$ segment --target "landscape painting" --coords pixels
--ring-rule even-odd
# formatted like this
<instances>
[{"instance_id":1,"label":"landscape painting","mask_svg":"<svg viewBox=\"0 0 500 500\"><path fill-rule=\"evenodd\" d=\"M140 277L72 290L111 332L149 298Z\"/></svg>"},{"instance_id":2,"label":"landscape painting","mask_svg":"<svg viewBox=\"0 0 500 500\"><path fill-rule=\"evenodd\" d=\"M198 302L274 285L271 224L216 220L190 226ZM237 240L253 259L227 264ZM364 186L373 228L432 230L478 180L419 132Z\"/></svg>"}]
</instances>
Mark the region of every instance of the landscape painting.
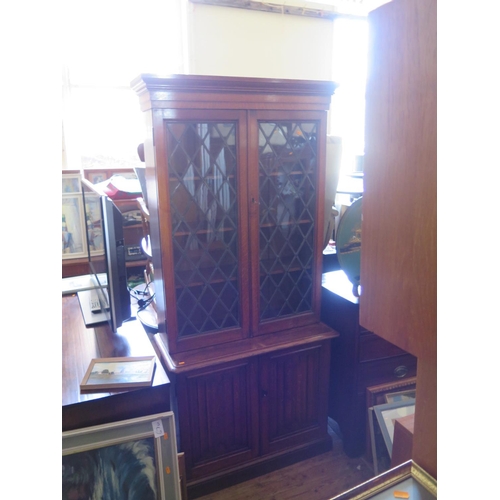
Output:
<instances>
[{"instance_id":1,"label":"landscape painting","mask_svg":"<svg viewBox=\"0 0 500 500\"><path fill-rule=\"evenodd\" d=\"M113 390L113 389L120 390L127 388L147 387L151 385L155 366L155 356L145 356L143 357L127 357L105 358L96 358L91 361L80 385L81 391L93 391L102 389Z\"/></svg>"}]
</instances>

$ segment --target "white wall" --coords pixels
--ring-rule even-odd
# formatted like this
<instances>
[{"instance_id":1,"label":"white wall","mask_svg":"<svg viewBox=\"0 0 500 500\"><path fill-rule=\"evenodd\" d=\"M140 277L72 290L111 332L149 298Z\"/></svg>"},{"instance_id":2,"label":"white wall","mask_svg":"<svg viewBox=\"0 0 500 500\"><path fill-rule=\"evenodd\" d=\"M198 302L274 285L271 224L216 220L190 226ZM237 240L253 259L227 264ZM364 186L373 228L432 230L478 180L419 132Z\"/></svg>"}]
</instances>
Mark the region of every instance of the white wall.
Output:
<instances>
[{"instance_id":1,"label":"white wall","mask_svg":"<svg viewBox=\"0 0 500 500\"><path fill-rule=\"evenodd\" d=\"M194 4L186 1L185 9L188 47L185 72L193 74L324 80L331 80L333 25L331 20L216 6Z\"/></svg>"}]
</instances>

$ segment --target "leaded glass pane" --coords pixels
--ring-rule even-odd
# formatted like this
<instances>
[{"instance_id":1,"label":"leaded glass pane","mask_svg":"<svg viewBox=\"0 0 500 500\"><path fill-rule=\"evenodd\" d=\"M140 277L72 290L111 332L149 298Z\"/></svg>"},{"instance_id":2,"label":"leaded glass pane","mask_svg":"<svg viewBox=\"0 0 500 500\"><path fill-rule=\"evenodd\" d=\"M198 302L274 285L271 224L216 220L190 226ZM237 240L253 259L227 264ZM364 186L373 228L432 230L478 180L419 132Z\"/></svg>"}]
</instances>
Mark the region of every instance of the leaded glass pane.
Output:
<instances>
[{"instance_id":1,"label":"leaded glass pane","mask_svg":"<svg viewBox=\"0 0 500 500\"><path fill-rule=\"evenodd\" d=\"M167 122L167 148L170 182L170 195L177 308L178 336L194 335L216 330L240 326L240 303L238 277L238 251L237 224L238 218L237 195L236 123L200 122Z\"/></svg>"},{"instance_id":2,"label":"leaded glass pane","mask_svg":"<svg viewBox=\"0 0 500 500\"><path fill-rule=\"evenodd\" d=\"M270 122L261 121L259 125L259 180L260 224L259 244L260 252L260 320L262 321L310 311L312 310L312 269L314 253L314 226L316 199L317 137L318 123L309 121L305 122L290 121Z\"/></svg>"}]
</instances>

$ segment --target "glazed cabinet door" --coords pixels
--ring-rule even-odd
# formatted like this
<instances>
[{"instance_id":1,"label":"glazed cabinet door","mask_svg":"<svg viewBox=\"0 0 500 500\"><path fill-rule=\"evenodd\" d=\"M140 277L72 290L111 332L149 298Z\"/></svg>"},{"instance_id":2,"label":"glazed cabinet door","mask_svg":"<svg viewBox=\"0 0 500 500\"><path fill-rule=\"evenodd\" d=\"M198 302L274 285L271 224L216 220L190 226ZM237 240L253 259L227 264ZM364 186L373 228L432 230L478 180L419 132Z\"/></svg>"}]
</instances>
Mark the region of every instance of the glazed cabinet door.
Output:
<instances>
[{"instance_id":1,"label":"glazed cabinet door","mask_svg":"<svg viewBox=\"0 0 500 500\"><path fill-rule=\"evenodd\" d=\"M327 435L328 375L330 355L330 342L322 342L267 354L261 357L259 366L261 410L261 454L268 454L316 440L324 439Z\"/></svg>"},{"instance_id":2,"label":"glazed cabinet door","mask_svg":"<svg viewBox=\"0 0 500 500\"><path fill-rule=\"evenodd\" d=\"M319 321L320 270L317 256L321 254L321 237L320 230L323 226L323 215L317 208L323 205L324 159L325 115L320 112L259 111L249 113L250 237L252 261L252 294L256 303L252 310L252 331L255 336Z\"/></svg>"},{"instance_id":3,"label":"glazed cabinet door","mask_svg":"<svg viewBox=\"0 0 500 500\"><path fill-rule=\"evenodd\" d=\"M256 359L252 358L243 361L220 365L190 373L178 377L178 406L181 446L185 454L188 479L196 479L251 460L258 455L258 393Z\"/></svg>"},{"instance_id":4,"label":"glazed cabinet door","mask_svg":"<svg viewBox=\"0 0 500 500\"><path fill-rule=\"evenodd\" d=\"M249 331L248 294L248 267L247 176L245 143L246 139L246 113L239 111L187 110L155 110L154 115L154 134L156 161L157 206L150 211L158 215L155 238L161 242L162 251L156 253L155 274L160 273L164 285L166 310L159 311L160 321L165 322L170 352L178 352L243 338L247 336Z\"/></svg>"}]
</instances>

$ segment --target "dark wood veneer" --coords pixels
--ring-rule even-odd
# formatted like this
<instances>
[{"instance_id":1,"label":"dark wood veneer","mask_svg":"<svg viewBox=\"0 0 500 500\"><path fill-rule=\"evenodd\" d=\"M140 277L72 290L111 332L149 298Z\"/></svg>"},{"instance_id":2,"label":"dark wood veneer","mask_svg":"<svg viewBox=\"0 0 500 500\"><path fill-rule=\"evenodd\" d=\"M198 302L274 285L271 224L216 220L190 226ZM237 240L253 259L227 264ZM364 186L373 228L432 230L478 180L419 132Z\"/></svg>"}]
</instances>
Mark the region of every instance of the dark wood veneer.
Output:
<instances>
[{"instance_id":1,"label":"dark wood veneer","mask_svg":"<svg viewBox=\"0 0 500 500\"><path fill-rule=\"evenodd\" d=\"M318 81L212 76L202 75L173 75L163 78L152 75L144 74L133 80L131 86L138 94L143 112L152 107L182 109L193 107L200 109L208 109L227 108L229 101L232 109L274 109L308 110L315 109L324 110L329 106L331 97L336 87L335 83L328 81Z\"/></svg>"},{"instance_id":2,"label":"dark wood veneer","mask_svg":"<svg viewBox=\"0 0 500 500\"><path fill-rule=\"evenodd\" d=\"M330 371L331 389L329 399L329 414L339 425L343 438L344 449L347 455L354 457L363 454L366 449L367 410L366 401L366 391L369 387L384 383L401 380L412 377L416 374L417 364L416 358L359 325L359 299L352 294L352 287L345 274L342 270L327 272L323 276L322 299L322 321L339 331L339 336L332 340L332 361Z\"/></svg>"},{"instance_id":3,"label":"dark wood veneer","mask_svg":"<svg viewBox=\"0 0 500 500\"><path fill-rule=\"evenodd\" d=\"M287 459L332 446L327 431L328 372L330 357L330 340L339 334L320 322L320 297L326 139L326 113L336 84L324 82L190 75L162 77L142 75L132 82L147 122L145 158L159 332L153 339L155 348L174 380L182 450L185 454L188 490L199 489L217 479L243 477L245 473L275 466ZM271 141L264 126L270 124L282 139ZM231 194L222 202L218 182ZM222 227L217 244L207 236L214 233ZM289 218L275 216L279 210L290 213ZM266 265L270 258L276 262L272 268ZM218 206L209 210L209 199ZM232 303L233 295L238 298L237 308ZM268 156L263 141L273 153ZM196 196L203 191L207 199ZM222 289L232 290L229 297ZM213 322L205 329L207 319Z\"/></svg>"},{"instance_id":4,"label":"dark wood veneer","mask_svg":"<svg viewBox=\"0 0 500 500\"><path fill-rule=\"evenodd\" d=\"M417 395L415 414L415 438L412 458L433 476L437 478L437 403L436 388L437 366L437 51L437 17L435 0L398 0L384 5L369 14L372 33L370 76L367 81L366 102L366 143L365 152L361 266L361 282L363 290L360 301L360 321L363 326L418 358Z\"/></svg>"},{"instance_id":5,"label":"dark wood veneer","mask_svg":"<svg viewBox=\"0 0 500 500\"><path fill-rule=\"evenodd\" d=\"M260 357L259 362L261 410L261 449L264 454L275 452L324 438L324 430L327 424L327 409L328 387L324 382L326 378L330 359L329 340L318 343L305 345L270 353Z\"/></svg>"},{"instance_id":6,"label":"dark wood veneer","mask_svg":"<svg viewBox=\"0 0 500 500\"><path fill-rule=\"evenodd\" d=\"M195 479L206 476L225 468L249 461L258 455L258 426L257 415L252 409L258 406L258 387L256 383L257 368L255 359L248 359L190 372L177 378L179 408L183 416L180 420L180 434L183 445L189 452L186 456L186 466L190 478Z\"/></svg>"},{"instance_id":7,"label":"dark wood veneer","mask_svg":"<svg viewBox=\"0 0 500 500\"><path fill-rule=\"evenodd\" d=\"M295 328L263 336L253 337L234 342L230 342L202 348L177 354L169 354L161 336L157 334L153 340L162 354L162 358L166 364L168 370L174 373L180 373L213 365L219 363L256 356L283 349L304 345L323 340L335 338L340 334L323 324L316 324L305 327Z\"/></svg>"},{"instance_id":8,"label":"dark wood veneer","mask_svg":"<svg viewBox=\"0 0 500 500\"><path fill-rule=\"evenodd\" d=\"M124 324L115 335L107 325L94 328L85 328L77 295L62 296L62 431L69 430L112 422L170 410L170 381L161 363L157 360L152 386L147 388L115 392L108 391L81 393L79 385L92 359L102 357L142 356L155 354L148 336L139 321L132 321Z\"/></svg>"}]
</instances>

